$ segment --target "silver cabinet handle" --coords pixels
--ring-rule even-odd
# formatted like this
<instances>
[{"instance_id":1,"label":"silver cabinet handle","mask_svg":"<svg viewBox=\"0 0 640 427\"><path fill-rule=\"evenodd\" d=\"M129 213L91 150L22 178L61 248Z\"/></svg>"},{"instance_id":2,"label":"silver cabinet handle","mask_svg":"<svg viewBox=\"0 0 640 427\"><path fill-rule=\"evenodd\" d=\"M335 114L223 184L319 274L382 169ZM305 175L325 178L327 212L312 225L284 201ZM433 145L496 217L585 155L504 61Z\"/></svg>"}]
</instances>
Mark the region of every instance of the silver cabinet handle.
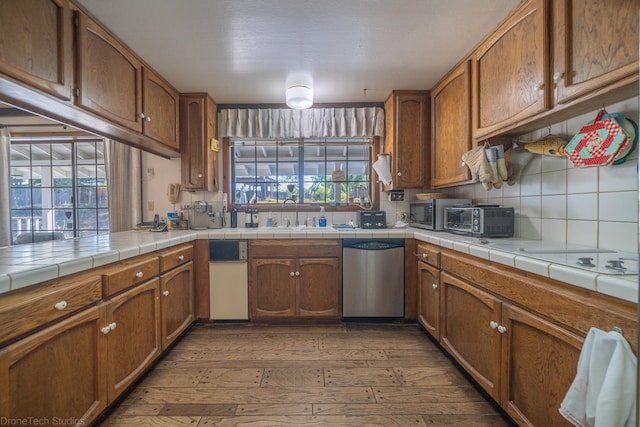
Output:
<instances>
[{"instance_id":1,"label":"silver cabinet handle","mask_svg":"<svg viewBox=\"0 0 640 427\"><path fill-rule=\"evenodd\" d=\"M169 295L169 291L167 290L166 290L161 293L165 296L168 296Z\"/></svg>"},{"instance_id":2,"label":"silver cabinet handle","mask_svg":"<svg viewBox=\"0 0 640 427\"><path fill-rule=\"evenodd\" d=\"M138 278L142 278L144 274L142 273L144 272L140 271L138 272L134 275Z\"/></svg>"},{"instance_id":3,"label":"silver cabinet handle","mask_svg":"<svg viewBox=\"0 0 640 427\"><path fill-rule=\"evenodd\" d=\"M63 300L57 303L56 303L54 307L58 310L64 310L67 306L67 302Z\"/></svg>"}]
</instances>

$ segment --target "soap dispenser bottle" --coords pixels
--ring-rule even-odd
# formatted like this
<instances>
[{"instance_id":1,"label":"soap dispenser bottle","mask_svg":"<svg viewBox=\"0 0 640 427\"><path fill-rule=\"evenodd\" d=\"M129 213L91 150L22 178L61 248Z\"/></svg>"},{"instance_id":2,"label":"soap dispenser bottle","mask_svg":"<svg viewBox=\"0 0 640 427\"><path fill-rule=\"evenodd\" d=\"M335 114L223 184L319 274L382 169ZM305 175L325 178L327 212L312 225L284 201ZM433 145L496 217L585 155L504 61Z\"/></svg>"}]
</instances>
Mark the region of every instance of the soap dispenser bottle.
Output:
<instances>
[{"instance_id":1,"label":"soap dispenser bottle","mask_svg":"<svg viewBox=\"0 0 640 427\"><path fill-rule=\"evenodd\" d=\"M320 215L318 223L319 227L326 227L327 223L327 220L325 215L325 211L324 207L321 207L320 210Z\"/></svg>"}]
</instances>

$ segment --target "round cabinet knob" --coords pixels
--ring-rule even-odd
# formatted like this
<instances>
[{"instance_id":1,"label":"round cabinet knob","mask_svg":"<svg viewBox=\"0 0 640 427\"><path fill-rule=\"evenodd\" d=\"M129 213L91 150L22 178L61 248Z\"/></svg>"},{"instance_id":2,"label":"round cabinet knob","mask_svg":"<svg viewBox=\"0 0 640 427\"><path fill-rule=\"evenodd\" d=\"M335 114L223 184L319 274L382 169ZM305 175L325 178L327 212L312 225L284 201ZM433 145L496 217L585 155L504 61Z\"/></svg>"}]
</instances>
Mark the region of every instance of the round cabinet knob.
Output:
<instances>
[{"instance_id":1,"label":"round cabinet knob","mask_svg":"<svg viewBox=\"0 0 640 427\"><path fill-rule=\"evenodd\" d=\"M497 329L500 334L501 332L501 334L505 333L507 329L505 329L507 328L501 325L499 325Z\"/></svg>"},{"instance_id":2,"label":"round cabinet knob","mask_svg":"<svg viewBox=\"0 0 640 427\"><path fill-rule=\"evenodd\" d=\"M438 285L434 283L433 285L432 283L432 288L435 289L439 288L438 287Z\"/></svg>"},{"instance_id":3,"label":"round cabinet knob","mask_svg":"<svg viewBox=\"0 0 640 427\"><path fill-rule=\"evenodd\" d=\"M112 323L108 325L110 326L108 326L110 330L114 330L115 329L117 325L116 326L116 322L112 322Z\"/></svg>"},{"instance_id":4,"label":"round cabinet knob","mask_svg":"<svg viewBox=\"0 0 640 427\"><path fill-rule=\"evenodd\" d=\"M295 276L300 276L300 272L298 271L296 271L295 274Z\"/></svg>"},{"instance_id":5,"label":"round cabinet knob","mask_svg":"<svg viewBox=\"0 0 640 427\"><path fill-rule=\"evenodd\" d=\"M134 275L138 278L142 278L144 274L142 273L144 272L140 271L138 272Z\"/></svg>"},{"instance_id":6,"label":"round cabinet knob","mask_svg":"<svg viewBox=\"0 0 640 427\"><path fill-rule=\"evenodd\" d=\"M58 310L64 310L67 306L67 302L65 301L61 301L55 304L55 308Z\"/></svg>"},{"instance_id":7,"label":"round cabinet knob","mask_svg":"<svg viewBox=\"0 0 640 427\"><path fill-rule=\"evenodd\" d=\"M399 172L398 171L397 176L402 176L402 174L403 173Z\"/></svg>"},{"instance_id":8,"label":"round cabinet knob","mask_svg":"<svg viewBox=\"0 0 640 427\"><path fill-rule=\"evenodd\" d=\"M104 326L106 327L101 328L101 332L105 335L109 333L111 330L109 326Z\"/></svg>"},{"instance_id":9,"label":"round cabinet knob","mask_svg":"<svg viewBox=\"0 0 640 427\"><path fill-rule=\"evenodd\" d=\"M539 83L535 85L534 88L535 91L540 91L542 89L543 85Z\"/></svg>"},{"instance_id":10,"label":"round cabinet knob","mask_svg":"<svg viewBox=\"0 0 640 427\"><path fill-rule=\"evenodd\" d=\"M490 326L493 330L494 329L498 328L499 324L498 323L494 321L490 321Z\"/></svg>"},{"instance_id":11,"label":"round cabinet knob","mask_svg":"<svg viewBox=\"0 0 640 427\"><path fill-rule=\"evenodd\" d=\"M145 114L143 113L139 113L139 118L143 119L145 118Z\"/></svg>"},{"instance_id":12,"label":"round cabinet knob","mask_svg":"<svg viewBox=\"0 0 640 427\"><path fill-rule=\"evenodd\" d=\"M184 259L184 255L180 255L178 258L179 261L183 261Z\"/></svg>"},{"instance_id":13,"label":"round cabinet knob","mask_svg":"<svg viewBox=\"0 0 640 427\"><path fill-rule=\"evenodd\" d=\"M201 174L200 172L197 176L199 177L197 178L202 178L203 176L202 172Z\"/></svg>"},{"instance_id":14,"label":"round cabinet knob","mask_svg":"<svg viewBox=\"0 0 640 427\"><path fill-rule=\"evenodd\" d=\"M167 290L166 290L161 293L165 296L168 296L169 295L169 291Z\"/></svg>"},{"instance_id":15,"label":"round cabinet knob","mask_svg":"<svg viewBox=\"0 0 640 427\"><path fill-rule=\"evenodd\" d=\"M290 276L293 277L295 276L295 274L292 270L292 272L290 272Z\"/></svg>"},{"instance_id":16,"label":"round cabinet knob","mask_svg":"<svg viewBox=\"0 0 640 427\"><path fill-rule=\"evenodd\" d=\"M562 77L564 73L558 71L553 74L553 81L557 83Z\"/></svg>"},{"instance_id":17,"label":"round cabinet knob","mask_svg":"<svg viewBox=\"0 0 640 427\"><path fill-rule=\"evenodd\" d=\"M427 259L428 258L428 254L424 253L421 254L423 255L421 255L423 259Z\"/></svg>"},{"instance_id":18,"label":"round cabinet knob","mask_svg":"<svg viewBox=\"0 0 640 427\"><path fill-rule=\"evenodd\" d=\"M152 117L148 116L144 119L148 122L151 122L151 118Z\"/></svg>"}]
</instances>

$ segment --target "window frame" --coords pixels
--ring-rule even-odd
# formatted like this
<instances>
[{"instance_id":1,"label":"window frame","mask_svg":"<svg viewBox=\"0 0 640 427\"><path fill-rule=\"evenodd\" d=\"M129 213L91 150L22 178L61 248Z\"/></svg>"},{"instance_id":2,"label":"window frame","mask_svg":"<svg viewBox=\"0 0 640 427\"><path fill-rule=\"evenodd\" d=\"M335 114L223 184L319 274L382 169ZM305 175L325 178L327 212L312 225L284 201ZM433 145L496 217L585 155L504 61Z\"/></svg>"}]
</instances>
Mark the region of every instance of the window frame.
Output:
<instances>
[{"instance_id":1,"label":"window frame","mask_svg":"<svg viewBox=\"0 0 640 427\"><path fill-rule=\"evenodd\" d=\"M233 177L231 153L231 138L225 136L222 140L223 174L223 186L226 197L225 201L229 210L233 207L242 212L251 205L245 204L236 204L234 199ZM374 174L372 166L374 160L380 152L381 137L372 136L371 154L371 158L369 162L370 192L370 205L366 208L375 210L379 209L380 188L381 185ZM362 210L361 205L342 205L298 203L298 210L301 212L313 212L318 210L320 206L324 207L327 212L356 212ZM292 203L284 205L276 203L272 204L260 204L256 205L263 211L274 212L286 212L296 210Z\"/></svg>"},{"instance_id":2,"label":"window frame","mask_svg":"<svg viewBox=\"0 0 640 427\"><path fill-rule=\"evenodd\" d=\"M70 145L70 159L64 161L70 164L57 165L70 168L70 185L57 186L52 175L50 185L45 187L33 183L33 171L29 176L30 182L28 186L14 186L10 181L9 188L11 192L10 201L11 223L10 231L12 244L21 244L16 240L21 233L31 233L33 242L37 241L33 233L39 232L50 233L52 238L59 232L63 233L66 239L94 235L108 234L110 230L110 222L108 228L101 228L101 213L106 212L108 221L108 198L106 177L100 178L99 167L106 175L104 153L104 142L102 138L93 136L89 137L46 135L28 136L23 134L11 136L11 146L28 146L29 152L28 165L22 165L10 160L9 164L10 170L15 167L25 167L31 170L35 167L52 168L56 166L56 161L50 153L48 159L38 160L33 158L33 145L45 145L51 154L55 145ZM34 211L50 210L53 215L53 229L35 229L33 224L34 218L39 218L43 216L34 215ZM102 160L97 156L98 150L94 145L92 161L84 161L79 158L78 144L102 143ZM14 211L29 211L32 224L30 229L22 230L13 226ZM51 207L34 207L34 188L42 188L47 190L51 199ZM19 208L14 205L13 190L21 188L29 191L29 208ZM66 209L56 205L56 189L71 189L71 206ZM92 178L95 182L91 185L80 185L79 181L78 170L85 167L93 168L96 178ZM95 206L89 207L83 206L79 199L81 189L93 189L95 196ZM94 211L95 227L91 228L82 227L82 216L88 211ZM71 211L71 216L67 217L63 228L58 228L58 221L54 213L65 210ZM106 197L106 206L101 201L102 197ZM42 162L42 166L35 165ZM104 185L99 184L102 179Z\"/></svg>"}]
</instances>

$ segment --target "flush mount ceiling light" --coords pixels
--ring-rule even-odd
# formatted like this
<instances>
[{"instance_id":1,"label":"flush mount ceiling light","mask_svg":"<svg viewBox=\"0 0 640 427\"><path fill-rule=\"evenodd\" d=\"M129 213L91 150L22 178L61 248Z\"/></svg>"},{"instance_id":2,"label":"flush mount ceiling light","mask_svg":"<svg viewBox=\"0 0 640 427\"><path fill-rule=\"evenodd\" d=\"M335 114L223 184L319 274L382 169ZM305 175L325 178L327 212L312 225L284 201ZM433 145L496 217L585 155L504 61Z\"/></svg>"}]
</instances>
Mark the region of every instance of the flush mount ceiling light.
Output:
<instances>
[{"instance_id":1,"label":"flush mount ceiling light","mask_svg":"<svg viewBox=\"0 0 640 427\"><path fill-rule=\"evenodd\" d=\"M293 109L305 109L310 107L313 103L313 91L310 86L302 85L292 85L287 88L286 93L286 102L287 106Z\"/></svg>"}]
</instances>

